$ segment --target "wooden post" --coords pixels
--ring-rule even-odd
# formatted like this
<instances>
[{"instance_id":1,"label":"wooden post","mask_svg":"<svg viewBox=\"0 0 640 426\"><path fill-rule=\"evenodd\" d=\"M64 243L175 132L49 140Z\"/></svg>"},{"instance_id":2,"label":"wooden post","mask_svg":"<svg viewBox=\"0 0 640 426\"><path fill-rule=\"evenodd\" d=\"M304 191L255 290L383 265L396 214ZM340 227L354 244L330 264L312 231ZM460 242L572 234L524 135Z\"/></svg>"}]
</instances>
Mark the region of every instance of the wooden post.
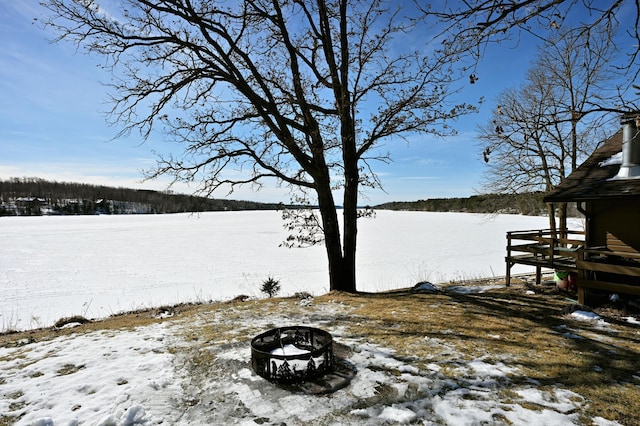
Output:
<instances>
[{"instance_id":1,"label":"wooden post","mask_svg":"<svg viewBox=\"0 0 640 426\"><path fill-rule=\"evenodd\" d=\"M549 249L550 263L552 267L554 267L555 253L556 240L556 236L555 231L551 230L550 229L549 236Z\"/></svg>"},{"instance_id":2,"label":"wooden post","mask_svg":"<svg viewBox=\"0 0 640 426\"><path fill-rule=\"evenodd\" d=\"M585 304L585 295L586 291L585 288L580 286L581 281L587 280L587 271L583 268L578 268L577 275L577 280L576 284L577 288L577 298L578 304L583 305ZM584 261L587 261L589 256L587 252L582 249L580 255L579 253L579 258ZM580 265L576 260L576 266Z\"/></svg>"},{"instance_id":3,"label":"wooden post","mask_svg":"<svg viewBox=\"0 0 640 426\"><path fill-rule=\"evenodd\" d=\"M542 268L540 265L536 265L536 270L535 281L537 285L541 285ZM543 230L538 230L538 243L542 245ZM550 245L551 255L553 260L553 247L554 246Z\"/></svg>"},{"instance_id":4,"label":"wooden post","mask_svg":"<svg viewBox=\"0 0 640 426\"><path fill-rule=\"evenodd\" d=\"M510 260L511 254L511 232L507 232L507 246L506 267L506 275L505 273L506 286L509 287L510 285L511 276L510 271L512 264Z\"/></svg>"}]
</instances>

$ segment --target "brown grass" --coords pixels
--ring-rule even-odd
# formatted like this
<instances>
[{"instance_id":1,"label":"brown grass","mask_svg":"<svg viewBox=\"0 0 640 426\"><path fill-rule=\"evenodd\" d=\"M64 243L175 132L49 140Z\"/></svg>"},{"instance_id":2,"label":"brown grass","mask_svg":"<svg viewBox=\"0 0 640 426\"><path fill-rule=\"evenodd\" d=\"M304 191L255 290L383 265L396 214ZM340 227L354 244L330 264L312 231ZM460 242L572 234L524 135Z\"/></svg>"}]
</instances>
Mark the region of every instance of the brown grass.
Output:
<instances>
[{"instance_id":1,"label":"brown grass","mask_svg":"<svg viewBox=\"0 0 640 426\"><path fill-rule=\"evenodd\" d=\"M518 369L509 379L511 387L534 382L539 389L549 389L559 385L584 397L584 424L590 424L589 418L599 416L628 425L640 424L640 377L640 328L611 319L606 327L574 320L562 312L570 302L561 294L526 294L522 285L479 294L463 295L450 293L420 294L403 291L374 294L354 294L333 293L315 298L315 307L339 303L349 308L349 314L330 318L326 329L341 327L345 339L355 339L394 349L398 358L406 360L422 370L430 363L441 365L443 374L456 375L456 363L481 358L486 361L502 362ZM186 321L194 324L185 334L186 341L225 343L237 341L264 331L243 319L250 313L277 317L284 312L291 317L304 318L305 310L296 298L275 298L269 299L174 307L175 317L159 320L152 311L139 312L85 324L69 330L44 329L0 336L0 346L18 346L64 334L88 332L99 329L123 330L161 321ZM216 358L209 350L198 350L199 345L191 345L190 349L177 347L171 350L183 354L191 375L206 377ZM508 386L501 393L506 400L514 396Z\"/></svg>"}]
</instances>

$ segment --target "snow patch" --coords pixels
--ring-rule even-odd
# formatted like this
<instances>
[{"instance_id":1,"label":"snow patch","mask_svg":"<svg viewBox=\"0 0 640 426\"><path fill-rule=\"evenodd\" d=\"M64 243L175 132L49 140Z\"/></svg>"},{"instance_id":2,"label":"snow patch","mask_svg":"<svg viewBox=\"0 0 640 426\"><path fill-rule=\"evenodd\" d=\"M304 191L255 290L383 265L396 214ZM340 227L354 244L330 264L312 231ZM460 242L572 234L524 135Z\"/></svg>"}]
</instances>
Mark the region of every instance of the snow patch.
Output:
<instances>
[{"instance_id":1,"label":"snow patch","mask_svg":"<svg viewBox=\"0 0 640 426\"><path fill-rule=\"evenodd\" d=\"M622 165L622 152L619 152L604 160L599 163L600 168L601 167L605 167L615 165Z\"/></svg>"},{"instance_id":2,"label":"snow patch","mask_svg":"<svg viewBox=\"0 0 640 426\"><path fill-rule=\"evenodd\" d=\"M636 325L640 325L640 321L638 321L635 317L629 316L625 318L626 322Z\"/></svg>"},{"instance_id":3,"label":"snow patch","mask_svg":"<svg viewBox=\"0 0 640 426\"><path fill-rule=\"evenodd\" d=\"M446 291L452 292L460 294L477 294L486 292L494 289L503 288L505 285L493 285L479 286L473 285L475 286L452 286L446 287Z\"/></svg>"}]
</instances>

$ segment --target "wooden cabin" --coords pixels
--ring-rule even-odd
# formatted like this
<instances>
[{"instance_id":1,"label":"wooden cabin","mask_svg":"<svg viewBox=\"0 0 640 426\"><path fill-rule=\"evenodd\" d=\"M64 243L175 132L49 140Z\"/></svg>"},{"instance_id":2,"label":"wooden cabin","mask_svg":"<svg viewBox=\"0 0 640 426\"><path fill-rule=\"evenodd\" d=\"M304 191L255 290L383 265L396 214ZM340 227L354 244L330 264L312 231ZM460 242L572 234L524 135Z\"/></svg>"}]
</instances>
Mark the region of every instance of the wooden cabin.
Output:
<instances>
[{"instance_id":1,"label":"wooden cabin","mask_svg":"<svg viewBox=\"0 0 640 426\"><path fill-rule=\"evenodd\" d=\"M585 216L585 231L570 231L570 238L561 239L549 234L538 240L518 245L512 244L513 236L521 236L516 232L508 234L507 259L507 276L513 263L524 263L536 265L538 271L543 267L572 271L577 274L578 303L585 303L585 292L591 289L640 296L640 114L630 114L622 117L622 129L610 138L556 188L543 199L547 203L577 203L578 210ZM524 252L517 247L538 246L541 253L537 255L537 263L526 263L536 256L529 247Z\"/></svg>"}]
</instances>

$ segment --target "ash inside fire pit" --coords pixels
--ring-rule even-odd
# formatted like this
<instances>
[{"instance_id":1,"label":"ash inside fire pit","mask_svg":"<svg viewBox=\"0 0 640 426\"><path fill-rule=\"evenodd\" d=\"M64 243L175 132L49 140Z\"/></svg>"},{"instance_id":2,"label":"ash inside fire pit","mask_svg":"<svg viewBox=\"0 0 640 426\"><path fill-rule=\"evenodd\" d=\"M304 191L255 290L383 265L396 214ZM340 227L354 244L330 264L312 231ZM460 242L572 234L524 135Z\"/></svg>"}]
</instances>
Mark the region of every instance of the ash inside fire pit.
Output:
<instances>
[{"instance_id":1,"label":"ash inside fire pit","mask_svg":"<svg viewBox=\"0 0 640 426\"><path fill-rule=\"evenodd\" d=\"M334 355L333 340L331 334L323 330L311 327L301 326L291 326L272 329L255 337L251 342L252 366L255 372L262 377L272 382L287 385L291 385L307 393L327 393L346 386L355 375L355 368L350 364Z\"/></svg>"}]
</instances>

